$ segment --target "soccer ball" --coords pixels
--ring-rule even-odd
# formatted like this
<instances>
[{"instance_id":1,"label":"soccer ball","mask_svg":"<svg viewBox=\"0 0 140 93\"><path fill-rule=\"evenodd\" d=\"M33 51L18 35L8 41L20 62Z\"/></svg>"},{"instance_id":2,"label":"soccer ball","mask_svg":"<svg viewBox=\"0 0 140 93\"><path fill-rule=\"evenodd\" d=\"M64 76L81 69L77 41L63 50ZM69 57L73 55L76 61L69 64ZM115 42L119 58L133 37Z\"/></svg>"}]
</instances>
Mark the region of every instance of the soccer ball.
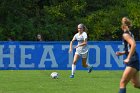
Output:
<instances>
[{"instance_id":1,"label":"soccer ball","mask_svg":"<svg viewBox=\"0 0 140 93\"><path fill-rule=\"evenodd\" d=\"M50 78L57 79L58 79L58 73L56 72L52 72L50 76L52 77Z\"/></svg>"}]
</instances>

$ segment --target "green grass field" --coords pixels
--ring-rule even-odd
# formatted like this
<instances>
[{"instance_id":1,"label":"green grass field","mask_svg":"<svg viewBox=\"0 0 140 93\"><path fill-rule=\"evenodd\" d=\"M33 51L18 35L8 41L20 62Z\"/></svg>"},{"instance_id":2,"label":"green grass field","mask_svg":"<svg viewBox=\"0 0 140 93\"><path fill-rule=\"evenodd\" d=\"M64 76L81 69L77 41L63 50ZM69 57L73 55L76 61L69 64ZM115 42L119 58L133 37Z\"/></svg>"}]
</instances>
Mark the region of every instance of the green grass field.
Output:
<instances>
[{"instance_id":1,"label":"green grass field","mask_svg":"<svg viewBox=\"0 0 140 93\"><path fill-rule=\"evenodd\" d=\"M69 76L71 72L70 70L57 70L56 72L60 73L59 74L59 79L51 79L50 75L54 70L13 70L1 70L0 73L0 93L118 93L119 86L119 82L122 74L122 71L94 71L91 73L90 74L85 71L76 71L75 78L71 79ZM140 90L138 89L132 88L134 87L130 84L128 84L127 89L127 93L140 93Z\"/></svg>"}]
</instances>

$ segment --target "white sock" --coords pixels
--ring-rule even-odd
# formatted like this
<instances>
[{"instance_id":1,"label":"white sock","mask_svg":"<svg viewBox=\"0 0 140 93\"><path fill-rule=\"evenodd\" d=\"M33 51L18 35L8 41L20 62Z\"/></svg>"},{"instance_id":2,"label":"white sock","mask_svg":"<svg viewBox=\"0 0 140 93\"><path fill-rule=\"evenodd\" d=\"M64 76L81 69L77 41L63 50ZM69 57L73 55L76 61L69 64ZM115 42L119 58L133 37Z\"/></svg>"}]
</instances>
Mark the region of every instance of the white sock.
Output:
<instances>
[{"instance_id":1,"label":"white sock","mask_svg":"<svg viewBox=\"0 0 140 93\"><path fill-rule=\"evenodd\" d=\"M87 67L88 69L91 68L91 65L88 65Z\"/></svg>"},{"instance_id":2,"label":"white sock","mask_svg":"<svg viewBox=\"0 0 140 93\"><path fill-rule=\"evenodd\" d=\"M72 75L74 75L76 69L76 65L72 64Z\"/></svg>"}]
</instances>

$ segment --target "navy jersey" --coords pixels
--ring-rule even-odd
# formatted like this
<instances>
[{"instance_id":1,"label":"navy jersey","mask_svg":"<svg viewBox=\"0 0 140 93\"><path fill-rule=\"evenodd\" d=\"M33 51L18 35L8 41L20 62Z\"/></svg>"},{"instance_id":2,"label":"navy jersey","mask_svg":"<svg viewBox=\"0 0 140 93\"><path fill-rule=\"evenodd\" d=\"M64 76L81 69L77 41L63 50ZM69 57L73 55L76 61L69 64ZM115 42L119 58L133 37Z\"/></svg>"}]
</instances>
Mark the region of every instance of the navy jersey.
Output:
<instances>
[{"instance_id":1,"label":"navy jersey","mask_svg":"<svg viewBox=\"0 0 140 93\"><path fill-rule=\"evenodd\" d=\"M136 49L133 55L132 55L129 62L128 61L128 65L127 63L126 65L134 68L139 71L139 66L140 68L139 63L139 57L137 51L136 53ZM123 39L124 49L124 50L126 54L126 56L128 56L131 46L127 41ZM133 34L129 31L127 31L122 34L129 34L134 40L134 38Z\"/></svg>"},{"instance_id":2,"label":"navy jersey","mask_svg":"<svg viewBox=\"0 0 140 93\"><path fill-rule=\"evenodd\" d=\"M123 39L124 49L124 51L126 52L126 56L129 52L131 47L131 45L129 45L127 41ZM134 40L134 35L129 31L127 31L122 34L129 34Z\"/></svg>"}]
</instances>

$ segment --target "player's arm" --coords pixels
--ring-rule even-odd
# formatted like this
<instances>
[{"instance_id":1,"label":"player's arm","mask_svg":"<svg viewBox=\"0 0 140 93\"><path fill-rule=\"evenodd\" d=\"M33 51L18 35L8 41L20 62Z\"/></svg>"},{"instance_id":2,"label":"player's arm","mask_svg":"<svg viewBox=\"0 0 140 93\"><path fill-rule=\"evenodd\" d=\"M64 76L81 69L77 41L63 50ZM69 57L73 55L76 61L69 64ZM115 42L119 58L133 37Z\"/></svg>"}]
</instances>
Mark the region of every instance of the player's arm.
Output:
<instances>
[{"instance_id":1,"label":"player's arm","mask_svg":"<svg viewBox=\"0 0 140 93\"><path fill-rule=\"evenodd\" d=\"M76 48L80 46L84 46L87 45L87 37L83 42L75 47Z\"/></svg>"},{"instance_id":2,"label":"player's arm","mask_svg":"<svg viewBox=\"0 0 140 93\"><path fill-rule=\"evenodd\" d=\"M123 34L123 37L131 46L129 53L127 57L124 61L126 63L128 63L132 55L134 54L136 46L135 40L128 34Z\"/></svg>"},{"instance_id":3,"label":"player's arm","mask_svg":"<svg viewBox=\"0 0 140 93\"><path fill-rule=\"evenodd\" d=\"M115 55L119 56L123 55L127 52L123 51L121 52L119 51L115 53L117 54Z\"/></svg>"},{"instance_id":4,"label":"player's arm","mask_svg":"<svg viewBox=\"0 0 140 93\"><path fill-rule=\"evenodd\" d=\"M73 37L73 38L70 42L69 54L71 51L72 53L72 47L74 40L75 42L75 37Z\"/></svg>"}]
</instances>

